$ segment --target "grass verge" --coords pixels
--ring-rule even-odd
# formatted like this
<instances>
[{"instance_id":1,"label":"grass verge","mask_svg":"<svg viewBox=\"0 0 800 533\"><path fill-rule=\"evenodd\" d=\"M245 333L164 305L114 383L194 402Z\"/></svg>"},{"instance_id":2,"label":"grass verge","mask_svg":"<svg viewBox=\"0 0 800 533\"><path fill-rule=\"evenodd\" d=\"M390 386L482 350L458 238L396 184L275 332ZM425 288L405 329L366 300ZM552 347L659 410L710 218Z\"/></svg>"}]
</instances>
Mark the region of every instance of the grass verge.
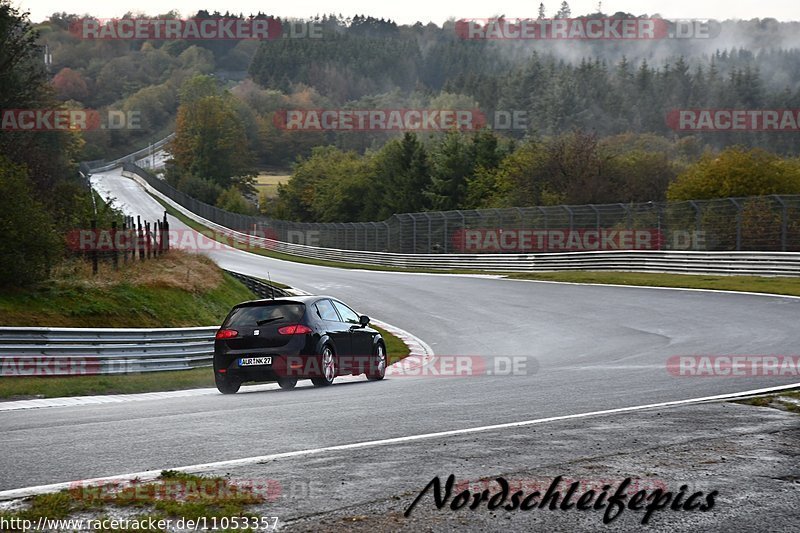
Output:
<instances>
[{"instance_id":1,"label":"grass verge","mask_svg":"<svg viewBox=\"0 0 800 533\"><path fill-rule=\"evenodd\" d=\"M510 279L523 279L553 281L577 283L595 283L640 286L650 286L680 288L714 289L719 290L753 292L800 296L800 278L780 277L693 275L628 272L553 272L551 273L523 273L506 275Z\"/></svg>"},{"instance_id":2,"label":"grass verge","mask_svg":"<svg viewBox=\"0 0 800 533\"><path fill-rule=\"evenodd\" d=\"M99 485L76 484L73 488L54 493L40 495L26 499L22 508L11 512L0 512L0 519L11 526L8 531L29 531L42 519L61 520L79 517L96 525L94 529L100 531L162 531L175 529L167 526L166 519L174 524L179 520L206 520L209 528L214 520L227 519L224 523L232 524L235 517L240 525L232 526L234 530L255 530L255 526L263 530L265 524L259 524L258 517L248 510L253 506L279 498L280 485L271 482L240 484L221 477L206 477L186 474L173 471L163 471L158 479L151 482L112 483ZM109 529L101 524L103 520L127 520L126 527ZM153 522L166 521L152 527ZM245 517L249 524L241 525Z\"/></svg>"},{"instance_id":3,"label":"grass verge","mask_svg":"<svg viewBox=\"0 0 800 533\"><path fill-rule=\"evenodd\" d=\"M120 266L117 272L108 265L103 265L98 276L92 276L90 264L82 260L68 261L57 268L50 280L32 288L0 292L0 326L78 327L187 327L220 323L234 304L255 298L245 286L223 272L210 260L200 255L172 251L166 255L157 259Z\"/></svg>"},{"instance_id":4,"label":"grass verge","mask_svg":"<svg viewBox=\"0 0 800 533\"><path fill-rule=\"evenodd\" d=\"M796 413L800 413L800 391L787 391L776 394L765 395L738 401L736 403L758 406L759 407L768 407L790 411Z\"/></svg>"},{"instance_id":5,"label":"grass verge","mask_svg":"<svg viewBox=\"0 0 800 533\"><path fill-rule=\"evenodd\" d=\"M25 377L1 377L0 398L9 400L37 398L50 398L114 394L125 394L167 391L214 387L214 379L210 368L197 368L189 370L182 370L166 372L151 372L136 374L114 375Z\"/></svg>"},{"instance_id":6,"label":"grass verge","mask_svg":"<svg viewBox=\"0 0 800 533\"><path fill-rule=\"evenodd\" d=\"M800 277L723 276L633 272L559 272L525 273L492 272L479 270L417 269L396 268L312 259L249 246L247 251L268 257L305 264L339 268L394 272L406 272L440 274L491 274L503 276L509 279L523 279L591 284L595 283L637 286L650 286L676 288L691 288L751 292L797 296L800 296ZM214 231L184 215L158 197L152 196L172 215L193 229L219 241L235 247L244 248L243 244L232 243L229 239L216 235Z\"/></svg>"}]
</instances>

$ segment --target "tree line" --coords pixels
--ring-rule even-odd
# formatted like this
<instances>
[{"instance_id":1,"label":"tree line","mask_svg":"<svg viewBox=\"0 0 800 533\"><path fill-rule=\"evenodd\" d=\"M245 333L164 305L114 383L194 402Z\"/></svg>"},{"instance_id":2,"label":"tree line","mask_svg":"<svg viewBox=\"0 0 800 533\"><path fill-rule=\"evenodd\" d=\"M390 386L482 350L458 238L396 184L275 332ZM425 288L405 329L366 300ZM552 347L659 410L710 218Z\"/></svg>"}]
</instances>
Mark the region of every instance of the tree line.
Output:
<instances>
[{"instance_id":1,"label":"tree line","mask_svg":"<svg viewBox=\"0 0 800 533\"><path fill-rule=\"evenodd\" d=\"M731 147L719 153L707 150L695 139L668 140L652 134L626 134L601 138L594 134L578 130L555 136L531 138L516 144L486 130L471 134L452 131L438 138L422 139L411 132L363 155L331 146L313 148L311 156L296 163L290 182L279 187L279 196L271 202L262 202L262 213L277 218L311 222L381 221L397 213L443 210L616 203L695 200L780 194L800 194L800 158L788 158L757 148Z\"/></svg>"},{"instance_id":2,"label":"tree line","mask_svg":"<svg viewBox=\"0 0 800 533\"><path fill-rule=\"evenodd\" d=\"M92 218L101 221L113 215L101 200L95 215L91 189L78 172L77 160L84 142L79 133L66 130L40 131L15 131L4 128L0 133L0 240L0 287L21 286L41 280L61 258L64 251L64 235L71 229L82 227ZM0 0L0 110L31 109L60 109L63 104L54 92L43 62L43 49L38 45L36 32L27 16L6 0Z\"/></svg>"},{"instance_id":3,"label":"tree line","mask_svg":"<svg viewBox=\"0 0 800 533\"><path fill-rule=\"evenodd\" d=\"M800 108L800 51L796 37L800 32L800 23L760 19L724 22L715 38L629 42L607 41L477 41L460 39L455 30L456 21L400 25L390 20L361 16L323 15L300 21L321 27L322 38L226 41L81 40L69 30L80 16L59 12L37 26L40 44L47 44L54 58L49 73L57 96L71 107L109 108L140 111L143 125L139 131L88 131L80 155L85 159L118 156L164 136L174 129L182 84L198 74L213 74L226 88L245 97L249 141L258 164L286 166L321 143L362 152L396 137L380 133L286 135L272 127L272 114L278 109L318 107L351 108L437 106L475 106L491 117L498 110L526 112L527 127L505 133L520 140L527 135L556 135L578 128L603 136L634 132L676 136L664 119L668 110L685 107L740 108ZM796 154L799 146L785 133L710 133L704 139L717 150L735 144ZM554 10L539 6L542 14L563 18L573 16L568 4ZM248 15L201 10L193 18ZM631 13L591 13L583 16L631 18ZM158 18L175 18L179 14L167 11Z\"/></svg>"}]
</instances>

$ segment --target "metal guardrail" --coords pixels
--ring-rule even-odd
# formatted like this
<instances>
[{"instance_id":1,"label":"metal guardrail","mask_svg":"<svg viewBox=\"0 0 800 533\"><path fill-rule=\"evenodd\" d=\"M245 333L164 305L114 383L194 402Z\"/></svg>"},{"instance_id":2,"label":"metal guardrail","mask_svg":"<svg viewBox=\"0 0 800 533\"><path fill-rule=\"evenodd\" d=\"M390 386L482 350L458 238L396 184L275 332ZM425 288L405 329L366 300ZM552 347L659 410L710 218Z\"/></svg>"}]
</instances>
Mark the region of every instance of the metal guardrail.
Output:
<instances>
[{"instance_id":1,"label":"metal guardrail","mask_svg":"<svg viewBox=\"0 0 800 533\"><path fill-rule=\"evenodd\" d=\"M104 160L100 160L80 163L80 168L82 173L87 176L93 173L104 172L115 168L125 163L133 163L154 152L159 150L174 138L175 134L173 133L147 147L127 155L121 158L108 162Z\"/></svg>"},{"instance_id":2,"label":"metal guardrail","mask_svg":"<svg viewBox=\"0 0 800 533\"><path fill-rule=\"evenodd\" d=\"M235 272L226 270L227 273L243 283L249 290L257 296L264 299L275 297L291 296L291 294L285 290L270 284L260 279Z\"/></svg>"},{"instance_id":3,"label":"metal guardrail","mask_svg":"<svg viewBox=\"0 0 800 533\"><path fill-rule=\"evenodd\" d=\"M633 271L702 274L778 276L800 276L800 253L788 252L648 251L609 251L521 254L406 254L336 249L295 244L240 232L208 220L189 210L155 189L144 179L136 173L124 170L123 175L131 178L187 216L218 232L244 244L307 258L349 263L411 269L510 272L584 271Z\"/></svg>"},{"instance_id":4,"label":"metal guardrail","mask_svg":"<svg viewBox=\"0 0 800 533\"><path fill-rule=\"evenodd\" d=\"M182 370L212 365L214 335L219 327L165 328L150 329L130 328L98 328L0 327L0 377L79 375L117 374L172 370Z\"/></svg>"}]
</instances>

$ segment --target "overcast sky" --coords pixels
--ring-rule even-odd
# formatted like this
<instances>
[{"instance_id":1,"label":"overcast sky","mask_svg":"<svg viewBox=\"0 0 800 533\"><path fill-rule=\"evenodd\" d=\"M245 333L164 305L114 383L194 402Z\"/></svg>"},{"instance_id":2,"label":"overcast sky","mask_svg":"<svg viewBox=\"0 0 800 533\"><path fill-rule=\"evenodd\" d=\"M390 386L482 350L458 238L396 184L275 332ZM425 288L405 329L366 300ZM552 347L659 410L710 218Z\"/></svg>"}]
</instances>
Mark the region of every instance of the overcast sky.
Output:
<instances>
[{"instance_id":1,"label":"overcast sky","mask_svg":"<svg viewBox=\"0 0 800 533\"><path fill-rule=\"evenodd\" d=\"M401 23L412 23L416 21L441 23L448 18L479 18L505 14L508 18L536 16L540 0L481 0L403 0L383 3L372 0L309 0L275 1L242 0L225 2L218 0L125 0L114 2L100 2L93 0L12 0L19 7L30 12L33 22L41 21L54 12L88 14L102 18L119 17L127 11L141 12L152 15L176 9L186 18L201 9L249 13L263 12L284 17L306 17L333 12L345 15L361 14L392 19ZM607 0L602 3L603 13L622 11L637 14L659 14L668 18L746 19L771 17L780 20L800 20L800 0ZM569 4L574 16L596 11L598 2L594 0L571 0ZM548 16L552 16L560 5L561 0L546 0L545 4Z\"/></svg>"}]
</instances>

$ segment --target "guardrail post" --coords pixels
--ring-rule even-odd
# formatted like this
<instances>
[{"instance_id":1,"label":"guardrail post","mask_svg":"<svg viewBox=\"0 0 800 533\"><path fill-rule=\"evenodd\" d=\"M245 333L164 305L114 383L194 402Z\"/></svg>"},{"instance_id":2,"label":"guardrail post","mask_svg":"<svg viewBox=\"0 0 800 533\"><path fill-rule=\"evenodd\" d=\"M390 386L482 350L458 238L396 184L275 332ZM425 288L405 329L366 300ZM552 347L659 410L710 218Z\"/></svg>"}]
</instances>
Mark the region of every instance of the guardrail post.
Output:
<instances>
[{"instance_id":1,"label":"guardrail post","mask_svg":"<svg viewBox=\"0 0 800 533\"><path fill-rule=\"evenodd\" d=\"M781 251L786 252L787 250L788 226L788 211L787 206L783 199L778 195L772 195L781 206Z\"/></svg>"},{"instance_id":2,"label":"guardrail post","mask_svg":"<svg viewBox=\"0 0 800 533\"><path fill-rule=\"evenodd\" d=\"M448 252L450 242L450 238L447 234L447 213L442 213L442 217L444 218L444 224L442 228L442 238L444 241L443 245L444 253Z\"/></svg>"},{"instance_id":3,"label":"guardrail post","mask_svg":"<svg viewBox=\"0 0 800 533\"><path fill-rule=\"evenodd\" d=\"M696 232L700 233L702 230L702 211L696 202L690 199L689 203L695 210L696 228Z\"/></svg>"},{"instance_id":4,"label":"guardrail post","mask_svg":"<svg viewBox=\"0 0 800 533\"><path fill-rule=\"evenodd\" d=\"M596 230L598 231L598 235L599 235L600 229L600 215L599 211L594 204L588 204L590 208L594 211L596 219Z\"/></svg>"},{"instance_id":5,"label":"guardrail post","mask_svg":"<svg viewBox=\"0 0 800 533\"><path fill-rule=\"evenodd\" d=\"M565 205L560 206L565 209L568 212L569 216L569 230L572 231L574 230L574 212L569 206Z\"/></svg>"},{"instance_id":6,"label":"guardrail post","mask_svg":"<svg viewBox=\"0 0 800 533\"><path fill-rule=\"evenodd\" d=\"M733 198L728 199L733 203L737 210L736 221L737 222L736 229L736 251L741 251L741 237L742 215L742 209L739 203Z\"/></svg>"},{"instance_id":7,"label":"guardrail post","mask_svg":"<svg viewBox=\"0 0 800 533\"><path fill-rule=\"evenodd\" d=\"M519 230L524 229L525 224L524 223L524 212L522 208L520 207L515 207L514 210L516 211L518 218Z\"/></svg>"},{"instance_id":8,"label":"guardrail post","mask_svg":"<svg viewBox=\"0 0 800 533\"><path fill-rule=\"evenodd\" d=\"M537 208L542 214L544 218L544 230L546 233L549 229L549 223L547 211L542 207L541 206L537 206ZM544 234L547 235L547 233Z\"/></svg>"},{"instance_id":9,"label":"guardrail post","mask_svg":"<svg viewBox=\"0 0 800 533\"><path fill-rule=\"evenodd\" d=\"M416 253L417 245L417 226L416 217L414 214L410 214L412 221L413 226L412 227L412 248L413 252L411 253Z\"/></svg>"},{"instance_id":10,"label":"guardrail post","mask_svg":"<svg viewBox=\"0 0 800 533\"><path fill-rule=\"evenodd\" d=\"M428 224L428 244L427 249L428 249L427 253L430 254L432 253L432 230L431 219L428 213L426 212L421 213L426 217Z\"/></svg>"}]
</instances>

